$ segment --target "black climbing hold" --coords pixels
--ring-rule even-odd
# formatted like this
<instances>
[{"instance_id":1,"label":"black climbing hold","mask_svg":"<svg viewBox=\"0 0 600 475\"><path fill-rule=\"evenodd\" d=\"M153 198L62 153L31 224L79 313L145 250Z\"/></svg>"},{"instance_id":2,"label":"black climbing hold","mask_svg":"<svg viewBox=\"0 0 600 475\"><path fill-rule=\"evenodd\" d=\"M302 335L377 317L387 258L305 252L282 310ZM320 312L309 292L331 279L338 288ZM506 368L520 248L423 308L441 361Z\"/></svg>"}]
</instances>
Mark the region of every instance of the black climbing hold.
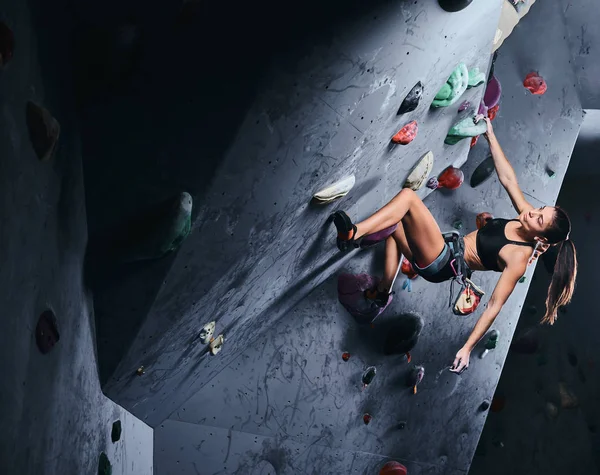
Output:
<instances>
[{"instance_id":1,"label":"black climbing hold","mask_svg":"<svg viewBox=\"0 0 600 475\"><path fill-rule=\"evenodd\" d=\"M403 430L406 428L406 422L404 421L400 421L398 425L398 429Z\"/></svg>"},{"instance_id":2,"label":"black climbing hold","mask_svg":"<svg viewBox=\"0 0 600 475\"><path fill-rule=\"evenodd\" d=\"M366 388L373 380L376 374L376 368L373 366L367 368L364 372L362 376L362 382Z\"/></svg>"},{"instance_id":3,"label":"black climbing hold","mask_svg":"<svg viewBox=\"0 0 600 475\"><path fill-rule=\"evenodd\" d=\"M527 311L532 315L536 315L537 313L537 307L535 305L531 305L527 307Z\"/></svg>"},{"instance_id":4,"label":"black climbing hold","mask_svg":"<svg viewBox=\"0 0 600 475\"><path fill-rule=\"evenodd\" d=\"M397 322L389 331L384 344L384 352L386 355L397 354L405 354L413 349L417 343L420 334L423 328L424 324L423 318L417 314L411 313L401 315Z\"/></svg>"},{"instance_id":5,"label":"black climbing hold","mask_svg":"<svg viewBox=\"0 0 600 475\"><path fill-rule=\"evenodd\" d=\"M490 406L490 401L486 400L484 400L480 406L480 410L482 411L486 411Z\"/></svg>"},{"instance_id":6,"label":"black climbing hold","mask_svg":"<svg viewBox=\"0 0 600 475\"><path fill-rule=\"evenodd\" d=\"M419 365L414 365L408 373L406 379L406 384L408 387L412 387L416 389L416 387L423 379L425 372L424 367Z\"/></svg>"},{"instance_id":7,"label":"black climbing hold","mask_svg":"<svg viewBox=\"0 0 600 475\"><path fill-rule=\"evenodd\" d=\"M120 440L122 429L121 421L119 420L118 420L114 422L112 426L111 437L112 442L114 443Z\"/></svg>"},{"instance_id":8,"label":"black climbing hold","mask_svg":"<svg viewBox=\"0 0 600 475\"><path fill-rule=\"evenodd\" d=\"M440 4L441 8L448 12L457 12L467 7L471 4L473 0L438 0L439 4Z\"/></svg>"},{"instance_id":9,"label":"black climbing hold","mask_svg":"<svg viewBox=\"0 0 600 475\"><path fill-rule=\"evenodd\" d=\"M423 84L419 81L411 90L407 95L403 101L398 111L397 115L413 111L417 108L423 92Z\"/></svg>"},{"instance_id":10,"label":"black climbing hold","mask_svg":"<svg viewBox=\"0 0 600 475\"><path fill-rule=\"evenodd\" d=\"M493 161L493 157L490 155L483 161L479 164L473 173L471 177L470 183L471 187L475 188L486 181L491 177L495 170L494 162Z\"/></svg>"},{"instance_id":11,"label":"black climbing hold","mask_svg":"<svg viewBox=\"0 0 600 475\"><path fill-rule=\"evenodd\" d=\"M60 338L56 317L53 311L48 309L43 312L39 318L37 323L35 332L36 344L39 350L43 354L47 354L52 350Z\"/></svg>"},{"instance_id":12,"label":"black climbing hold","mask_svg":"<svg viewBox=\"0 0 600 475\"><path fill-rule=\"evenodd\" d=\"M99 459L98 468L98 475L112 475L112 466L107 456L103 451L100 455Z\"/></svg>"}]
</instances>

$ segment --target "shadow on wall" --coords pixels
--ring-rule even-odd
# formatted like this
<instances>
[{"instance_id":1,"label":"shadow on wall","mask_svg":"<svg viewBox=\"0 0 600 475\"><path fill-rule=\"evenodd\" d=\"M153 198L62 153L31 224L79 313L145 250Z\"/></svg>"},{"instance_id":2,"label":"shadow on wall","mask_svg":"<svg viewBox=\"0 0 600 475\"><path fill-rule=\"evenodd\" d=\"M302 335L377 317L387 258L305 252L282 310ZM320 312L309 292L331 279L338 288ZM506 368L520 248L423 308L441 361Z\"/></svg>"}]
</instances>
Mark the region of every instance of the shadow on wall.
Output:
<instances>
[{"instance_id":1,"label":"shadow on wall","mask_svg":"<svg viewBox=\"0 0 600 475\"><path fill-rule=\"evenodd\" d=\"M273 61L281 67L293 70L299 66L286 58L297 58L310 51L318 36L326 34L358 15L370 19L368 10L390 2L382 0L371 2L368 7L358 1L351 2L310 0L289 16L288 7L278 2L262 2L257 4L191 1L183 3L162 1L151 5L132 0L112 7L75 6L74 43L76 95L82 130L84 171L89 234L92 242L104 242L106 237L124 232L121 224L133 220L141 210L183 191L189 192L194 200L192 220L202 211L202 200L260 85L269 81L268 68ZM110 260L104 261L99 271L94 262L92 270L102 380L108 377L136 334L165 278L173 260L172 256L157 262L118 267ZM108 364L102 355L110 355Z\"/></svg>"}]
</instances>

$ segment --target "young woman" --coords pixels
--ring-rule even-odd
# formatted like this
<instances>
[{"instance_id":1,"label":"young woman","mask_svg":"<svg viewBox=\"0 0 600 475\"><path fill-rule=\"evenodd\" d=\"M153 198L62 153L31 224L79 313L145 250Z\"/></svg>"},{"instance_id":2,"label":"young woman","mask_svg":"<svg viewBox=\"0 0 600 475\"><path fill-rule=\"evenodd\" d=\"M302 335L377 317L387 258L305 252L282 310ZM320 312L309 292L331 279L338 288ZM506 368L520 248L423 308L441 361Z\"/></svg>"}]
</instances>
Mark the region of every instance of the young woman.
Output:
<instances>
[{"instance_id":1,"label":"young woman","mask_svg":"<svg viewBox=\"0 0 600 475\"><path fill-rule=\"evenodd\" d=\"M470 354L473 349L489 329L519 280L524 274L531 258L535 259L550 246L559 246L558 255L546 301L546 312L541 322L553 324L557 317L557 309L569 303L574 290L577 270L576 250L569 237L571 229L569 217L562 208L546 206L535 208L526 200L518 184L516 174L503 152L494 134L490 119L484 118L487 124L486 138L489 143L497 174L519 215L516 219L491 219L484 227L465 236L461 244L464 250L464 264L472 271L496 271L502 273L485 309L464 346L458 351L451 372L461 372L468 367ZM454 257L430 211L411 189L403 189L389 203L369 217L355 225L343 211L336 212L333 217L338 234L337 243L341 251L357 247L360 238L398 224L396 231L386 240L386 256L384 276L378 288L365 293L366 297L382 307L387 303L391 284L397 271L400 252L412 263L416 272L426 280L436 283L452 279L455 275L451 262Z\"/></svg>"}]
</instances>

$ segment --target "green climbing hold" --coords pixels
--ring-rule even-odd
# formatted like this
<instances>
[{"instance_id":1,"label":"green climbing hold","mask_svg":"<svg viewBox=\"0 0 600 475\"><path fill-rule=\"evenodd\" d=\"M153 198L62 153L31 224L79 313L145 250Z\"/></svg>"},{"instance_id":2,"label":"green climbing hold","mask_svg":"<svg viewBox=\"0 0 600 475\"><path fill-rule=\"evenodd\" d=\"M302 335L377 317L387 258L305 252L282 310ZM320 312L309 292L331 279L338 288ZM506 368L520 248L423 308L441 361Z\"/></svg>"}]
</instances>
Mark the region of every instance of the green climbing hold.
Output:
<instances>
[{"instance_id":1,"label":"green climbing hold","mask_svg":"<svg viewBox=\"0 0 600 475\"><path fill-rule=\"evenodd\" d=\"M112 428L111 435L111 439L113 443L117 442L121 438L122 428L121 422L122 421L118 420L113 423Z\"/></svg>"},{"instance_id":2,"label":"green climbing hold","mask_svg":"<svg viewBox=\"0 0 600 475\"><path fill-rule=\"evenodd\" d=\"M453 226L455 229L460 230L463 228L463 224L462 221L458 220L456 221L454 221Z\"/></svg>"},{"instance_id":3,"label":"green climbing hold","mask_svg":"<svg viewBox=\"0 0 600 475\"><path fill-rule=\"evenodd\" d=\"M467 67L464 63L460 63L456 68L436 95L430 107L448 107L457 101L467 89L469 82L469 75Z\"/></svg>"},{"instance_id":4,"label":"green climbing hold","mask_svg":"<svg viewBox=\"0 0 600 475\"><path fill-rule=\"evenodd\" d=\"M484 73L480 72L479 68L474 68L468 72L468 84L467 88L469 89L480 85L484 83L486 79L486 75Z\"/></svg>"},{"instance_id":5,"label":"green climbing hold","mask_svg":"<svg viewBox=\"0 0 600 475\"><path fill-rule=\"evenodd\" d=\"M468 137L474 137L485 133L487 129L487 124L482 120L476 123L475 124L474 117L468 117L461 120L454 125L449 131L445 141L446 144L453 145L457 143L461 140Z\"/></svg>"},{"instance_id":6,"label":"green climbing hold","mask_svg":"<svg viewBox=\"0 0 600 475\"><path fill-rule=\"evenodd\" d=\"M549 177L551 178L555 178L556 174L552 169L548 168L546 168L546 172Z\"/></svg>"},{"instance_id":7,"label":"green climbing hold","mask_svg":"<svg viewBox=\"0 0 600 475\"><path fill-rule=\"evenodd\" d=\"M112 475L112 466L107 456L103 451L100 455L99 459L98 470L98 475Z\"/></svg>"},{"instance_id":8,"label":"green climbing hold","mask_svg":"<svg viewBox=\"0 0 600 475\"><path fill-rule=\"evenodd\" d=\"M518 282L520 283L524 283L526 280L526 276L522 276L519 280Z\"/></svg>"},{"instance_id":9,"label":"green climbing hold","mask_svg":"<svg viewBox=\"0 0 600 475\"><path fill-rule=\"evenodd\" d=\"M485 349L490 350L495 349L498 341L499 336L499 332L496 330L492 330L485 344Z\"/></svg>"}]
</instances>

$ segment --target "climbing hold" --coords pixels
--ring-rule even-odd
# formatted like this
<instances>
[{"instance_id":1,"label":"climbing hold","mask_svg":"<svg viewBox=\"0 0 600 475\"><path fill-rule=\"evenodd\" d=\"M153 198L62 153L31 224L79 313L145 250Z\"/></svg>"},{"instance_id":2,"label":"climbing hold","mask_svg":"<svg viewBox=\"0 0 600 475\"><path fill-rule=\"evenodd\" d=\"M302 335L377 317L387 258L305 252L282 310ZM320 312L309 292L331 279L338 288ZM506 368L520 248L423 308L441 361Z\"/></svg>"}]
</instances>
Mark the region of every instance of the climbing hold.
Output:
<instances>
[{"instance_id":1,"label":"climbing hold","mask_svg":"<svg viewBox=\"0 0 600 475\"><path fill-rule=\"evenodd\" d=\"M453 222L453 228L458 229L456 230L461 230L463 227L463 223L461 222L463 221L457 220Z\"/></svg>"},{"instance_id":2,"label":"climbing hold","mask_svg":"<svg viewBox=\"0 0 600 475\"><path fill-rule=\"evenodd\" d=\"M352 275L350 274L340 274L338 278L338 300L342 305L355 319L360 324L369 324L385 310L393 300L393 296L390 295L387 303L384 307L380 307L369 302L364 298L364 290L376 288L380 280L367 274Z\"/></svg>"},{"instance_id":3,"label":"climbing hold","mask_svg":"<svg viewBox=\"0 0 600 475\"><path fill-rule=\"evenodd\" d=\"M474 171L471 177L470 183L471 187L475 188L481 184L486 181L494 174L495 168L493 158L490 154L485 160L480 163Z\"/></svg>"},{"instance_id":4,"label":"climbing hold","mask_svg":"<svg viewBox=\"0 0 600 475\"><path fill-rule=\"evenodd\" d=\"M518 281L520 283L522 283L526 282L527 279L526 276L522 276Z\"/></svg>"},{"instance_id":5,"label":"climbing hold","mask_svg":"<svg viewBox=\"0 0 600 475\"><path fill-rule=\"evenodd\" d=\"M561 407L566 409L569 408L573 408L578 406L578 400L576 396L569 390L564 382L559 382L559 391Z\"/></svg>"},{"instance_id":6,"label":"climbing hold","mask_svg":"<svg viewBox=\"0 0 600 475\"><path fill-rule=\"evenodd\" d=\"M107 456L103 451L100 455L99 459L98 468L98 475L112 475L112 466Z\"/></svg>"},{"instance_id":7,"label":"climbing hold","mask_svg":"<svg viewBox=\"0 0 600 475\"><path fill-rule=\"evenodd\" d=\"M450 190L454 190L460 187L464 180L464 175L461 169L450 166L444 170L437 179L433 177L427 182L427 187L434 190L438 188L446 188Z\"/></svg>"},{"instance_id":8,"label":"climbing hold","mask_svg":"<svg viewBox=\"0 0 600 475\"><path fill-rule=\"evenodd\" d=\"M484 347L485 348L480 357L482 359L485 357L488 352L496 348L497 343L499 336L499 332L495 329L490 332L490 333Z\"/></svg>"},{"instance_id":9,"label":"climbing hold","mask_svg":"<svg viewBox=\"0 0 600 475\"><path fill-rule=\"evenodd\" d=\"M327 187L314 194L313 199L320 204L324 204L329 203L348 194L348 193L355 185L355 175L350 175Z\"/></svg>"},{"instance_id":10,"label":"climbing hold","mask_svg":"<svg viewBox=\"0 0 600 475\"><path fill-rule=\"evenodd\" d=\"M215 355L219 353L222 349L225 339L223 334L221 334L211 341L209 347L211 355Z\"/></svg>"},{"instance_id":11,"label":"climbing hold","mask_svg":"<svg viewBox=\"0 0 600 475\"><path fill-rule=\"evenodd\" d=\"M398 462L394 461L389 461L380 469L379 475L407 475L408 472L406 467L402 464Z\"/></svg>"},{"instance_id":12,"label":"climbing hold","mask_svg":"<svg viewBox=\"0 0 600 475\"><path fill-rule=\"evenodd\" d=\"M387 333L384 345L384 354L388 355L395 354L405 354L409 358L409 353L416 345L424 325L424 320L420 315L413 313L407 313L400 316L397 322L390 329Z\"/></svg>"},{"instance_id":13,"label":"climbing hold","mask_svg":"<svg viewBox=\"0 0 600 475\"><path fill-rule=\"evenodd\" d=\"M363 389L364 389L372 382L376 375L376 367L373 366L369 366L363 373L362 377Z\"/></svg>"},{"instance_id":14,"label":"climbing hold","mask_svg":"<svg viewBox=\"0 0 600 475\"><path fill-rule=\"evenodd\" d=\"M0 21L0 69L8 63L12 59L14 50L15 43L14 39L14 35L11 29L4 23Z\"/></svg>"},{"instance_id":15,"label":"climbing hold","mask_svg":"<svg viewBox=\"0 0 600 475\"><path fill-rule=\"evenodd\" d=\"M371 422L372 418L372 416L370 414L366 413L363 416L363 421L365 425L367 425Z\"/></svg>"},{"instance_id":16,"label":"climbing hold","mask_svg":"<svg viewBox=\"0 0 600 475\"><path fill-rule=\"evenodd\" d=\"M420 100L424 89L422 83L419 81L410 91L405 98L402 103L398 111L397 115L413 111L417 108Z\"/></svg>"},{"instance_id":17,"label":"climbing hold","mask_svg":"<svg viewBox=\"0 0 600 475\"><path fill-rule=\"evenodd\" d=\"M49 353L60 339L60 335L58 329L57 319L53 311L47 308L40 316L36 325L35 334L36 344L40 352L43 354Z\"/></svg>"},{"instance_id":18,"label":"climbing hold","mask_svg":"<svg viewBox=\"0 0 600 475\"><path fill-rule=\"evenodd\" d=\"M406 275L408 279L414 279L418 277L418 275L414 268L412 264L408 259L404 258L402 259L401 268L401 272L405 275Z\"/></svg>"},{"instance_id":19,"label":"climbing hold","mask_svg":"<svg viewBox=\"0 0 600 475\"><path fill-rule=\"evenodd\" d=\"M471 106L471 104L470 102L465 100L460 105L458 109L458 112L462 112L467 109Z\"/></svg>"},{"instance_id":20,"label":"climbing hold","mask_svg":"<svg viewBox=\"0 0 600 475\"><path fill-rule=\"evenodd\" d=\"M406 421L400 421L398 424L398 429L400 430L404 430L406 427Z\"/></svg>"},{"instance_id":21,"label":"climbing hold","mask_svg":"<svg viewBox=\"0 0 600 475\"><path fill-rule=\"evenodd\" d=\"M444 142L449 145L453 145L457 143L461 140L468 137L474 137L485 133L487 129L487 125L485 121L479 120L476 124L475 117L466 117L455 124L449 131Z\"/></svg>"},{"instance_id":22,"label":"climbing hold","mask_svg":"<svg viewBox=\"0 0 600 475\"><path fill-rule=\"evenodd\" d=\"M141 375L145 374L145 369L143 365L136 370L136 374L139 376L143 376Z\"/></svg>"},{"instance_id":23,"label":"climbing hold","mask_svg":"<svg viewBox=\"0 0 600 475\"><path fill-rule=\"evenodd\" d=\"M171 252L175 251L189 234L191 230L191 217L193 201L191 195L186 192L182 192L164 201L157 206L153 207L134 219L128 221L121 231L122 240L116 244L120 259L124 262L131 262L156 259L160 258Z\"/></svg>"},{"instance_id":24,"label":"climbing hold","mask_svg":"<svg viewBox=\"0 0 600 475\"><path fill-rule=\"evenodd\" d=\"M545 413L548 418L552 420L556 418L558 416L558 412L559 412L558 408L554 403L550 402L546 402L545 407Z\"/></svg>"},{"instance_id":25,"label":"climbing hold","mask_svg":"<svg viewBox=\"0 0 600 475\"><path fill-rule=\"evenodd\" d=\"M534 315L537 314L537 307L534 305L529 305L527 308L527 310L530 315Z\"/></svg>"},{"instance_id":26,"label":"climbing hold","mask_svg":"<svg viewBox=\"0 0 600 475\"><path fill-rule=\"evenodd\" d=\"M121 438L122 428L121 422L122 421L118 420L113 423L111 433L111 439L113 443L117 442Z\"/></svg>"},{"instance_id":27,"label":"climbing hold","mask_svg":"<svg viewBox=\"0 0 600 475\"><path fill-rule=\"evenodd\" d=\"M524 87L528 89L532 94L537 95L543 95L547 89L547 85L544 79L535 72L530 72L526 77L523 83Z\"/></svg>"},{"instance_id":28,"label":"climbing hold","mask_svg":"<svg viewBox=\"0 0 600 475\"><path fill-rule=\"evenodd\" d=\"M479 136L471 137L470 148L473 148L477 143L479 139Z\"/></svg>"},{"instance_id":29,"label":"climbing hold","mask_svg":"<svg viewBox=\"0 0 600 475\"><path fill-rule=\"evenodd\" d=\"M201 329L199 336L200 340L202 344L208 344L211 340L215 331L216 323L217 322L213 321L208 323Z\"/></svg>"},{"instance_id":30,"label":"climbing hold","mask_svg":"<svg viewBox=\"0 0 600 475\"><path fill-rule=\"evenodd\" d=\"M481 212L483 213L479 213L476 217L476 225L477 229L481 229L483 227L487 224L489 220L493 219L493 215L491 213L487 212Z\"/></svg>"},{"instance_id":31,"label":"climbing hold","mask_svg":"<svg viewBox=\"0 0 600 475\"><path fill-rule=\"evenodd\" d=\"M417 164L412 170L402 188L409 188L415 191L419 190L423 185L425 181L431 172L433 167L433 162L434 158L433 154L430 150L421 158Z\"/></svg>"},{"instance_id":32,"label":"climbing hold","mask_svg":"<svg viewBox=\"0 0 600 475\"><path fill-rule=\"evenodd\" d=\"M342 352L342 357L343 361L347 362L350 358L350 356L351 356L349 352L344 352L343 354Z\"/></svg>"},{"instance_id":33,"label":"climbing hold","mask_svg":"<svg viewBox=\"0 0 600 475\"><path fill-rule=\"evenodd\" d=\"M455 69L442 87L436 95L430 107L446 107L451 105L457 101L467 89L469 80L469 75L467 67L464 63L460 63Z\"/></svg>"},{"instance_id":34,"label":"climbing hold","mask_svg":"<svg viewBox=\"0 0 600 475\"><path fill-rule=\"evenodd\" d=\"M496 105L488 109L488 117L491 121L494 120L499 110L499 104Z\"/></svg>"},{"instance_id":35,"label":"climbing hold","mask_svg":"<svg viewBox=\"0 0 600 475\"><path fill-rule=\"evenodd\" d=\"M488 400L484 400L481 404L480 406L480 410L482 411L486 411L490 406L490 402Z\"/></svg>"},{"instance_id":36,"label":"climbing hold","mask_svg":"<svg viewBox=\"0 0 600 475\"><path fill-rule=\"evenodd\" d=\"M529 328L521 335L511 343L510 349L515 352L521 354L533 354L537 352L540 346L536 328Z\"/></svg>"},{"instance_id":37,"label":"climbing hold","mask_svg":"<svg viewBox=\"0 0 600 475\"><path fill-rule=\"evenodd\" d=\"M555 178L556 174L553 170L547 167L546 166L546 171L547 175L551 178Z\"/></svg>"},{"instance_id":38,"label":"climbing hold","mask_svg":"<svg viewBox=\"0 0 600 475\"><path fill-rule=\"evenodd\" d=\"M400 129L392 138L392 142L398 144L406 145L413 141L417 134L418 130L418 125L416 121L411 121Z\"/></svg>"},{"instance_id":39,"label":"climbing hold","mask_svg":"<svg viewBox=\"0 0 600 475\"><path fill-rule=\"evenodd\" d=\"M485 106L491 109L498 105L501 96L502 90L501 85L499 81L495 76L491 75L486 88L484 95L483 102Z\"/></svg>"},{"instance_id":40,"label":"climbing hold","mask_svg":"<svg viewBox=\"0 0 600 475\"><path fill-rule=\"evenodd\" d=\"M408 374L406 382L407 386L412 388L415 395L417 392L417 387L423 379L425 372L424 367L419 365L414 365Z\"/></svg>"},{"instance_id":41,"label":"climbing hold","mask_svg":"<svg viewBox=\"0 0 600 475\"><path fill-rule=\"evenodd\" d=\"M491 403L490 408L491 411L496 413L500 412L504 409L506 402L506 400L504 396L500 395L494 395L494 396Z\"/></svg>"},{"instance_id":42,"label":"climbing hold","mask_svg":"<svg viewBox=\"0 0 600 475\"><path fill-rule=\"evenodd\" d=\"M28 101L26 107L26 121L30 140L33 148L39 160L44 161L50 160L54 155L60 134L60 125L56 119L52 116L48 110L38 105L31 101Z\"/></svg>"},{"instance_id":43,"label":"climbing hold","mask_svg":"<svg viewBox=\"0 0 600 475\"><path fill-rule=\"evenodd\" d=\"M478 86L482 84L486 81L486 76L484 72L480 72L479 68L472 68L468 73L468 83L467 88L469 89Z\"/></svg>"},{"instance_id":44,"label":"climbing hold","mask_svg":"<svg viewBox=\"0 0 600 475\"><path fill-rule=\"evenodd\" d=\"M412 285L411 280L407 278L404 282L402 286L402 290L407 290L407 292L412 292Z\"/></svg>"},{"instance_id":45,"label":"climbing hold","mask_svg":"<svg viewBox=\"0 0 600 475\"><path fill-rule=\"evenodd\" d=\"M396 224L375 233L364 236L360 241L360 248L363 249L371 247L383 241L392 234L396 231L398 225Z\"/></svg>"},{"instance_id":46,"label":"climbing hold","mask_svg":"<svg viewBox=\"0 0 600 475\"><path fill-rule=\"evenodd\" d=\"M578 362L578 359L576 355L571 351L569 351L567 355L569 363L572 366L577 366Z\"/></svg>"}]
</instances>

